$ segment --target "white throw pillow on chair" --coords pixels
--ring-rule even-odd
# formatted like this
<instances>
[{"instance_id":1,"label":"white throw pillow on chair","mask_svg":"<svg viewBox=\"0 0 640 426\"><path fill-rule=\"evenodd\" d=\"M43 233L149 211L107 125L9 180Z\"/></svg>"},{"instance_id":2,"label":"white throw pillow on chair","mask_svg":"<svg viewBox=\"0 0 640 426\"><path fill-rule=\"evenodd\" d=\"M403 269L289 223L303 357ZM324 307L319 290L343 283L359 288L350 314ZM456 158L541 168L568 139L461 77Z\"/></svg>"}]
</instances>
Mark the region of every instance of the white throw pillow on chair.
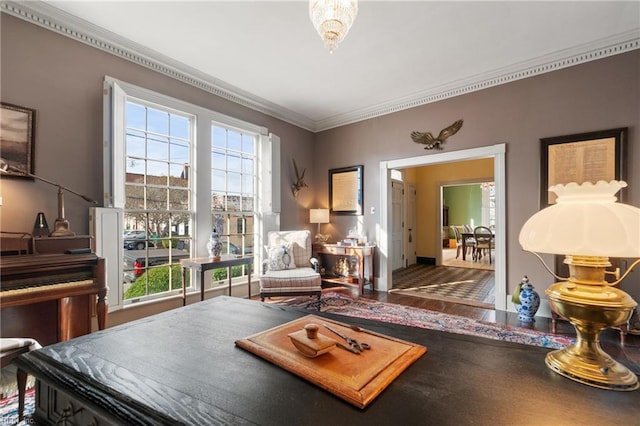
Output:
<instances>
[{"instance_id":1,"label":"white throw pillow on chair","mask_svg":"<svg viewBox=\"0 0 640 426\"><path fill-rule=\"evenodd\" d=\"M273 271L278 270L295 269L296 267L293 255L292 244L288 243L270 247L267 248L268 269Z\"/></svg>"}]
</instances>

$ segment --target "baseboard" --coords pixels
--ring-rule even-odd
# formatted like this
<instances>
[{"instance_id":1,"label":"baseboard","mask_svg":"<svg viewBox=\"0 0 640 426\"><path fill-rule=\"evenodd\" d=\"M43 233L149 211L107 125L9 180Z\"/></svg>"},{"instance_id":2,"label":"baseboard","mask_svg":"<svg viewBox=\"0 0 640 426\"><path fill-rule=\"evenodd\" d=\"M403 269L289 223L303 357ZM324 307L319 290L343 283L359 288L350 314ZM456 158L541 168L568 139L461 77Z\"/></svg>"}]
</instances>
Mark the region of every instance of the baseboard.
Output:
<instances>
[{"instance_id":1,"label":"baseboard","mask_svg":"<svg viewBox=\"0 0 640 426\"><path fill-rule=\"evenodd\" d=\"M431 257L417 257L416 262L417 264L430 265L436 265L436 259Z\"/></svg>"}]
</instances>

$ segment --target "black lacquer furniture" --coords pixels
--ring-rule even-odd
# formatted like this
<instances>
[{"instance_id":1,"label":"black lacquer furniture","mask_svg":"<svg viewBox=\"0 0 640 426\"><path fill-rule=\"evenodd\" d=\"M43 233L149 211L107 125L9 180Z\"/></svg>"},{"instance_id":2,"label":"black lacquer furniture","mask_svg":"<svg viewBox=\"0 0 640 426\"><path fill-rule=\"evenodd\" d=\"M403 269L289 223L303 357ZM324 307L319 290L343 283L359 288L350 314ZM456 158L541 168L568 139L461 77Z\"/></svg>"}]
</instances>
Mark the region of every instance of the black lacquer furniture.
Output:
<instances>
[{"instance_id":1,"label":"black lacquer furniture","mask_svg":"<svg viewBox=\"0 0 640 426\"><path fill-rule=\"evenodd\" d=\"M559 376L546 367L544 358L549 349L314 312L314 313L426 346L428 351L398 377L363 411L324 390L236 346L236 340L301 317L310 312L260 302L222 296L53 345L21 356L15 362L37 377L37 422L53 423L66 417L80 424L168 424L210 425L219 424L299 425L380 425L543 424L638 424L639 392L613 392L585 386Z\"/></svg>"}]
</instances>

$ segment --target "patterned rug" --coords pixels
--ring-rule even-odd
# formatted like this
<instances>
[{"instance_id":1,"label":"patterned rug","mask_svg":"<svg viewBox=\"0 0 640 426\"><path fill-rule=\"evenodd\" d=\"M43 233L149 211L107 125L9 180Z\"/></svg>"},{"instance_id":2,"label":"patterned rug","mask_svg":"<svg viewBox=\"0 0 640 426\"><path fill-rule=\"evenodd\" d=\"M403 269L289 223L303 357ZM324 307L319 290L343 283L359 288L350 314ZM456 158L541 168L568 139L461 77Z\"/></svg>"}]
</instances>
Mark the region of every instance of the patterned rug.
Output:
<instances>
[{"instance_id":1,"label":"patterned rug","mask_svg":"<svg viewBox=\"0 0 640 426\"><path fill-rule=\"evenodd\" d=\"M392 278L393 288L390 292L410 296L446 301L484 308L493 309L495 304L495 276L493 271L475 269L416 264L393 272Z\"/></svg>"},{"instance_id":2,"label":"patterned rug","mask_svg":"<svg viewBox=\"0 0 640 426\"><path fill-rule=\"evenodd\" d=\"M27 419L19 423L18 422L18 394L0 400L0 425L24 425L28 423ZM25 415L32 414L35 410L35 388L33 387L27 389L25 397L25 407L24 411Z\"/></svg>"},{"instance_id":3,"label":"patterned rug","mask_svg":"<svg viewBox=\"0 0 640 426\"><path fill-rule=\"evenodd\" d=\"M498 340L556 349L564 348L574 342L573 338L565 336L545 333L534 330L475 320L468 318L416 308L374 301L361 298L355 299L336 292L330 292L322 295L320 302L314 297L302 296L288 299L277 302L279 304L317 311L319 305L320 311L330 313L428 329L475 336Z\"/></svg>"}]
</instances>

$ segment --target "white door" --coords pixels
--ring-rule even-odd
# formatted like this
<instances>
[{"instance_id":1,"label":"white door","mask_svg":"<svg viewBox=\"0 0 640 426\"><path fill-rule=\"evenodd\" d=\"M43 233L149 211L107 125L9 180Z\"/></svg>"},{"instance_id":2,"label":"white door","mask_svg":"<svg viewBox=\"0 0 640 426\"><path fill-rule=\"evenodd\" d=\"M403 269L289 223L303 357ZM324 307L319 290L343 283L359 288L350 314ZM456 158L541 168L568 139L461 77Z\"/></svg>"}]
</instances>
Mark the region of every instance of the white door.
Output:
<instances>
[{"instance_id":1,"label":"white door","mask_svg":"<svg viewBox=\"0 0 640 426\"><path fill-rule=\"evenodd\" d=\"M395 270L403 267L403 261L404 255L403 251L404 247L403 234L403 194L404 186L402 182L392 181L392 217L393 217L391 238L392 270Z\"/></svg>"},{"instance_id":2,"label":"white door","mask_svg":"<svg viewBox=\"0 0 640 426\"><path fill-rule=\"evenodd\" d=\"M416 254L417 247L416 242L416 188L414 184L407 184L405 193L406 207L406 212L405 227L406 231L405 240L406 242L405 247L405 266L409 266L417 263Z\"/></svg>"}]
</instances>

